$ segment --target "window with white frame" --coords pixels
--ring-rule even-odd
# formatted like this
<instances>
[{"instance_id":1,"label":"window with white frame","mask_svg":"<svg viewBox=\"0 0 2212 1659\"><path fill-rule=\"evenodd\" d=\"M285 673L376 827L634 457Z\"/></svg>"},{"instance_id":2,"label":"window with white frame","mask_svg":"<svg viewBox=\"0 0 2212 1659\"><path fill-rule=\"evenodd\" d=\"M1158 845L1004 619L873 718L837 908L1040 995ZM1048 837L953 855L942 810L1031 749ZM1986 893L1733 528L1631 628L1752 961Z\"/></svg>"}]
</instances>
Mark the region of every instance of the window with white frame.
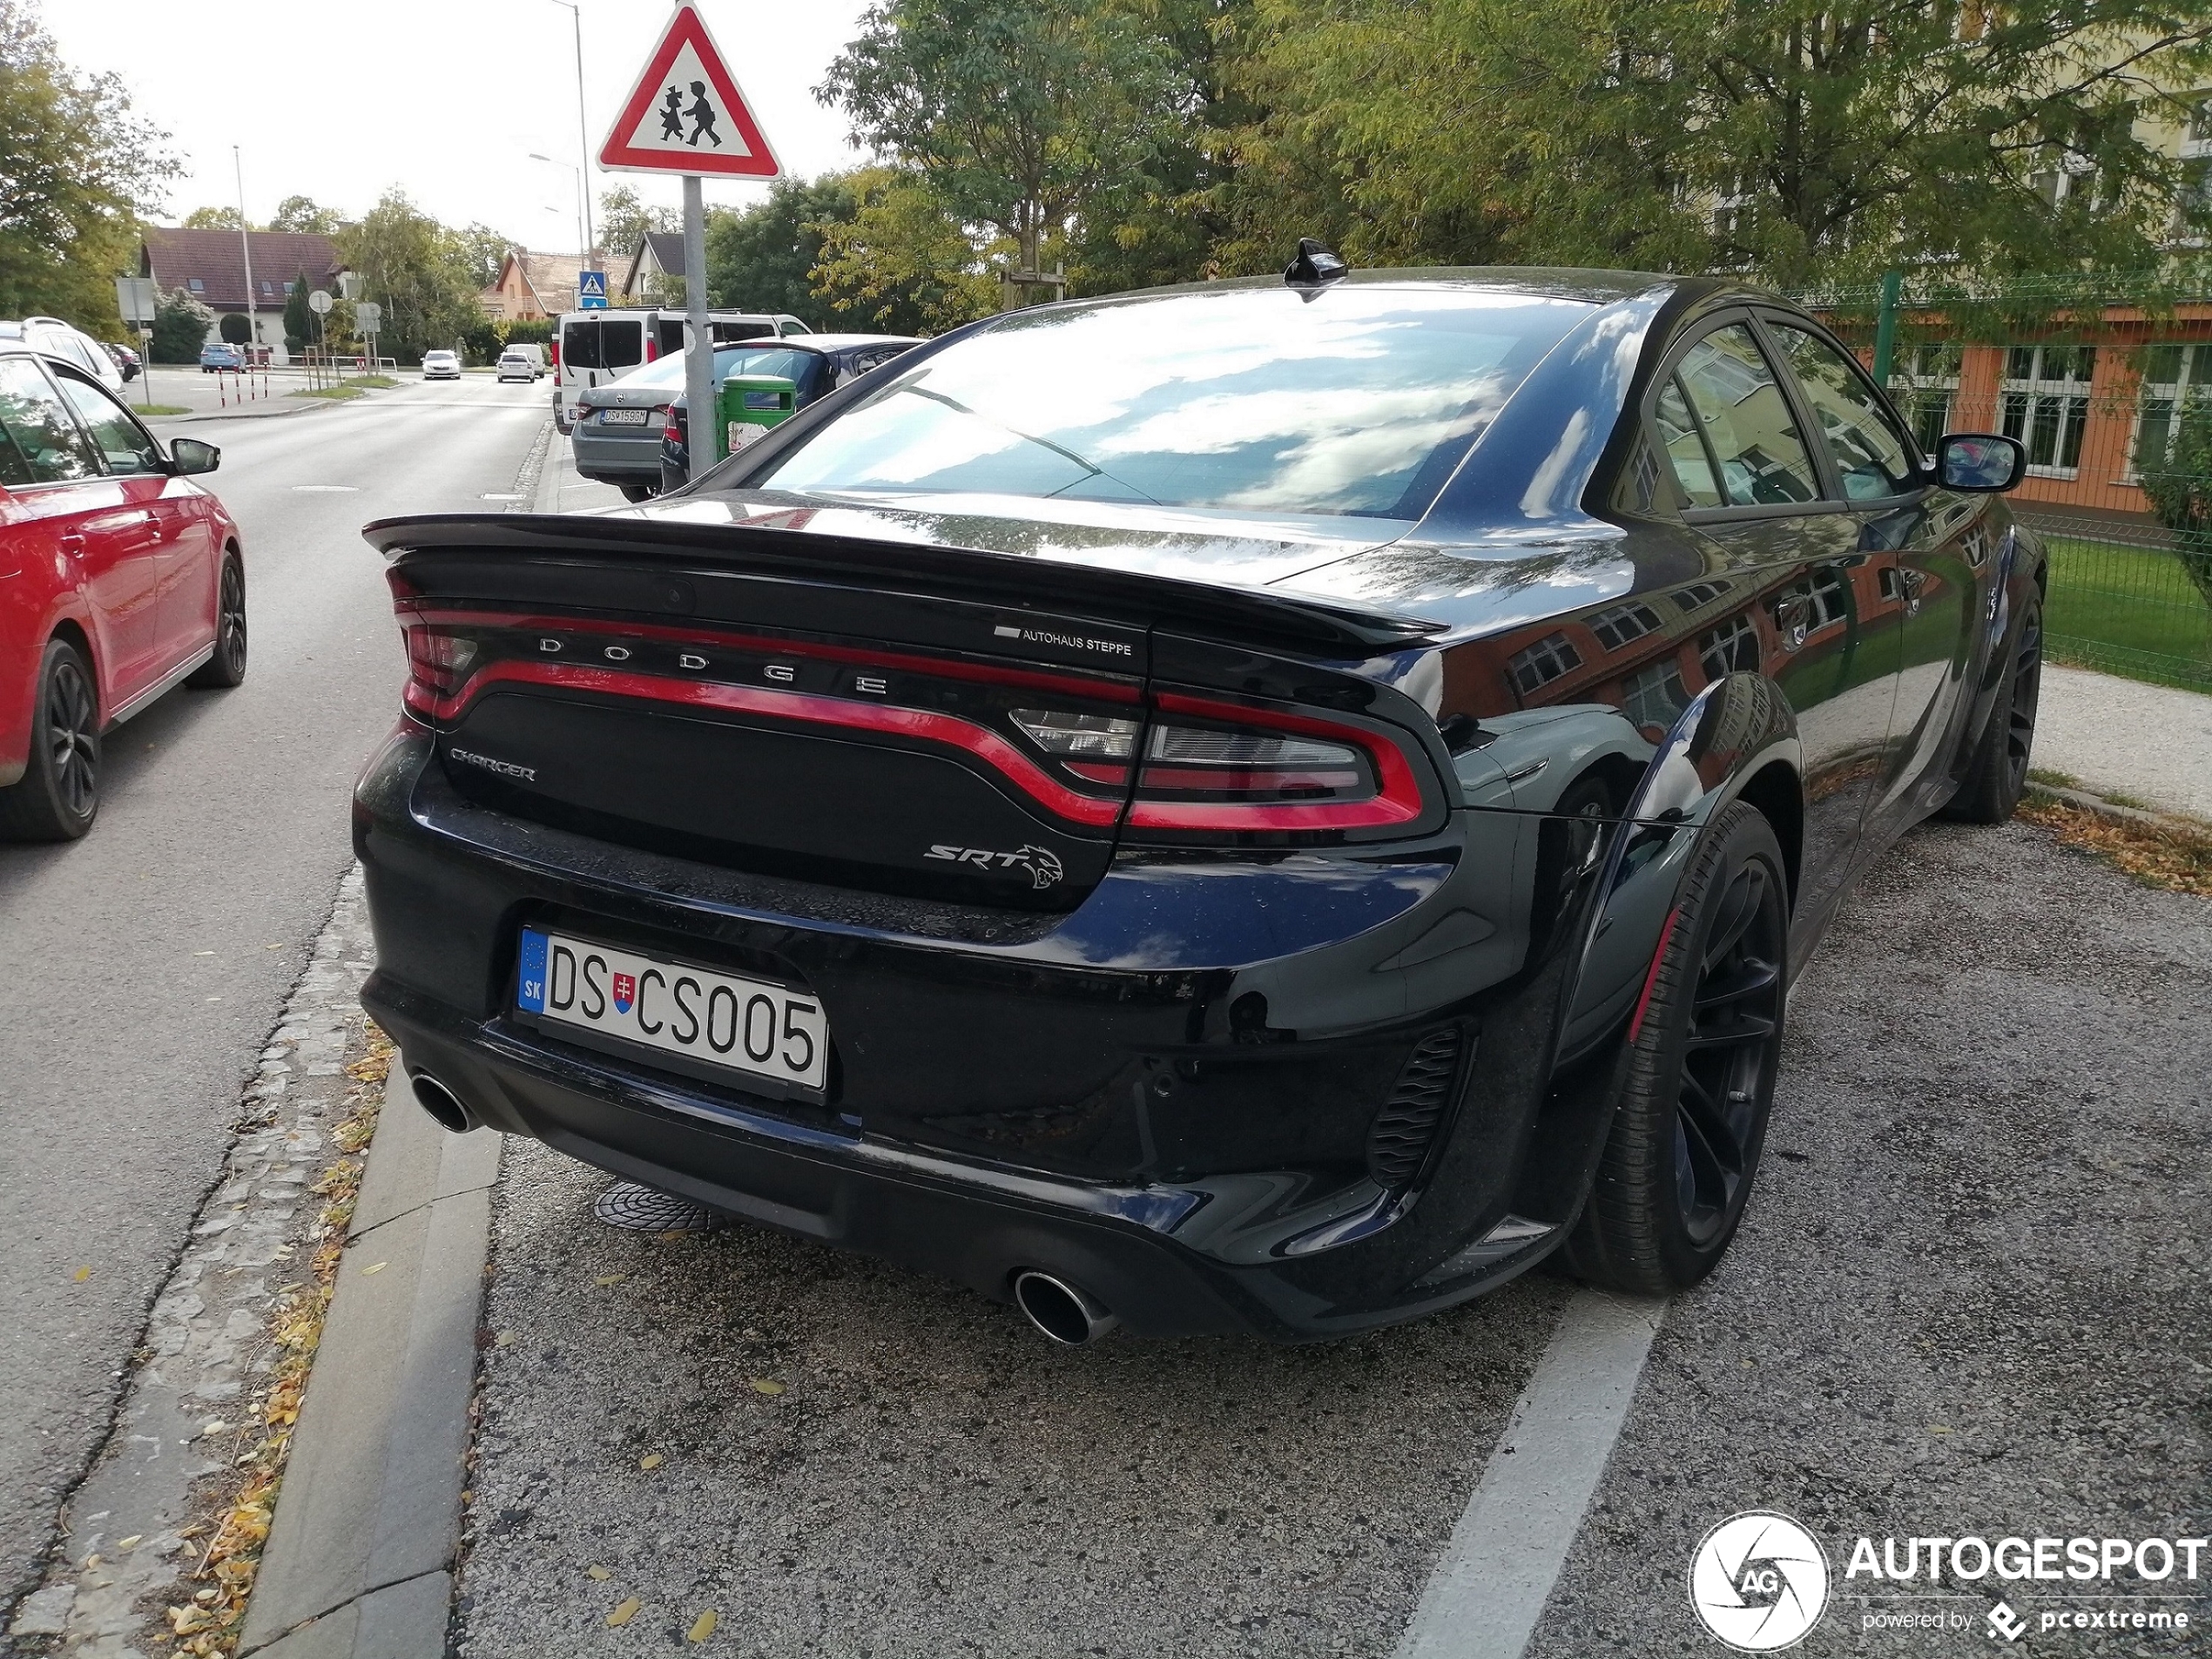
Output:
<instances>
[{"instance_id":1,"label":"window with white frame","mask_svg":"<svg viewBox=\"0 0 2212 1659\"><path fill-rule=\"evenodd\" d=\"M1760 644L1756 628L1748 617L1739 613L1703 636L1698 642L1700 664L1709 683L1717 681L1731 671L1757 671L1760 660Z\"/></svg>"},{"instance_id":2,"label":"window with white frame","mask_svg":"<svg viewBox=\"0 0 2212 1659\"><path fill-rule=\"evenodd\" d=\"M1508 661L1508 671L1514 685L1524 697L1581 665L1579 653L1564 633L1554 632L1513 656Z\"/></svg>"},{"instance_id":3,"label":"window with white frame","mask_svg":"<svg viewBox=\"0 0 2212 1659\"><path fill-rule=\"evenodd\" d=\"M1689 700L1676 663L1670 658L1638 671L1624 684L1624 709L1629 718L1636 726L1669 730Z\"/></svg>"},{"instance_id":4,"label":"window with white frame","mask_svg":"<svg viewBox=\"0 0 2212 1659\"><path fill-rule=\"evenodd\" d=\"M1749 227L1753 198L1750 179L1739 174L1730 180L1714 197L1711 219L1715 239L1724 243L1732 243Z\"/></svg>"},{"instance_id":5,"label":"window with white frame","mask_svg":"<svg viewBox=\"0 0 2212 1659\"><path fill-rule=\"evenodd\" d=\"M1907 421L1917 445L1924 454L1933 455L1940 438L1950 429L1952 407L1960 384L1961 349L1952 345L1923 344L1905 348L1897 354L1890 378L1892 399Z\"/></svg>"},{"instance_id":6,"label":"window with white frame","mask_svg":"<svg viewBox=\"0 0 2212 1659\"><path fill-rule=\"evenodd\" d=\"M1590 618L1589 624L1594 634L1607 651L1616 651L1632 641L1662 627L1660 617L1646 604L1634 602L1607 609Z\"/></svg>"},{"instance_id":7,"label":"window with white frame","mask_svg":"<svg viewBox=\"0 0 2212 1659\"><path fill-rule=\"evenodd\" d=\"M2030 475L2071 479L2078 475L2096 352L2089 346L2015 346L2007 350L2001 401L2001 431L2026 447Z\"/></svg>"},{"instance_id":8,"label":"window with white frame","mask_svg":"<svg viewBox=\"0 0 2212 1659\"><path fill-rule=\"evenodd\" d=\"M2207 382L2212 380L2212 344L2163 343L2148 347L2138 395L2134 435L2130 446L2127 482L2136 482L2142 473L2161 470L2170 457L2176 433L2177 415L2188 404L2207 396Z\"/></svg>"}]
</instances>

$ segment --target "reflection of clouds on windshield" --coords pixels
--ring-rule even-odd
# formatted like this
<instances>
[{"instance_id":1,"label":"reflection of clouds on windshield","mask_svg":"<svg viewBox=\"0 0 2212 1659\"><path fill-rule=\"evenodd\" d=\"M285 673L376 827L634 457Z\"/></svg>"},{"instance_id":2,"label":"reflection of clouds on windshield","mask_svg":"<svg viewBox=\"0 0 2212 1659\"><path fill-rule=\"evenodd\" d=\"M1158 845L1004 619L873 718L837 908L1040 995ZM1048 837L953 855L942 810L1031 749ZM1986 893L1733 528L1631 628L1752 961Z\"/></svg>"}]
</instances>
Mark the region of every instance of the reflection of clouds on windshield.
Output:
<instances>
[{"instance_id":1,"label":"reflection of clouds on windshield","mask_svg":"<svg viewBox=\"0 0 2212 1659\"><path fill-rule=\"evenodd\" d=\"M1392 514L1434 455L1449 463L1494 416L1533 363L1590 312L1585 303L1445 286L1377 287L1332 291L1311 306L1280 290L1188 293L1008 318L915 365L890 388L813 435L765 481L778 488L839 491L887 488L1130 496L1168 504L1258 511ZM1076 456L1107 475L1090 478Z\"/></svg>"}]
</instances>

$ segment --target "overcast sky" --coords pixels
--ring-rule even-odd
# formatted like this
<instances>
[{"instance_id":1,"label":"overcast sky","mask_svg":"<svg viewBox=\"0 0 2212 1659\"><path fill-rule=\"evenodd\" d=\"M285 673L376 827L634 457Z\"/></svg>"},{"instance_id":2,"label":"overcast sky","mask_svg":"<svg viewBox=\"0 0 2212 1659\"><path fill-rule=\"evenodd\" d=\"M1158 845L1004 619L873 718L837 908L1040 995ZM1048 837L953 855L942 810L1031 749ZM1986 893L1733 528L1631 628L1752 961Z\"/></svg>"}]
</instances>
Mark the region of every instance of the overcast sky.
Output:
<instances>
[{"instance_id":1,"label":"overcast sky","mask_svg":"<svg viewBox=\"0 0 2212 1659\"><path fill-rule=\"evenodd\" d=\"M481 220L532 249L572 253L578 244L575 172L528 158L536 151L573 166L580 160L572 14L552 0L368 0L368 3L272 3L270 0L44 0L43 20L73 66L119 73L139 114L167 131L188 172L173 187L165 223L199 206L236 203L232 145L240 146L247 216L263 223L283 197L299 192L355 217L395 183L436 218L458 226ZM811 91L855 29L866 0L697 0L787 173L805 177L856 164L840 114L817 105ZM670 14L658 0L582 0L585 125L594 156ZM596 172L593 192L629 182L650 201L679 202L677 179ZM707 182L708 201L738 205L759 198L765 187Z\"/></svg>"}]
</instances>

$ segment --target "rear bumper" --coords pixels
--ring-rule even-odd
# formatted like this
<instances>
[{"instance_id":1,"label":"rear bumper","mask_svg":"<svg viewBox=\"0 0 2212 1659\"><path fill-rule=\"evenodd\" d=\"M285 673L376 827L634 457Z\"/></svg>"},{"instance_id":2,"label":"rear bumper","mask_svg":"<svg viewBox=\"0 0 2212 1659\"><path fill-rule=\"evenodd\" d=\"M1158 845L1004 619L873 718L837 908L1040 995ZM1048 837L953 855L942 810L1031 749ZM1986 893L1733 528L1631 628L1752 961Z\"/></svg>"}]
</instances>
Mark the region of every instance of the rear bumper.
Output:
<instances>
[{"instance_id":1,"label":"rear bumper","mask_svg":"<svg viewBox=\"0 0 2212 1659\"><path fill-rule=\"evenodd\" d=\"M660 453L661 441L658 428L638 428L638 436L614 437L597 432L594 421L587 420L575 421L570 437L577 472L598 482L658 485L661 481Z\"/></svg>"},{"instance_id":2,"label":"rear bumper","mask_svg":"<svg viewBox=\"0 0 2212 1659\"><path fill-rule=\"evenodd\" d=\"M1072 914L1037 916L853 894L637 852L505 817L458 796L421 734L402 727L362 775L354 818L381 961L363 1001L399 1042L408 1070L431 1072L486 1123L754 1221L934 1272L1003 1301L1016 1271L1040 1267L1085 1289L1143 1335L1247 1330L1278 1341L1334 1337L1449 1306L1526 1269L1557 1243L1567 1216L1525 1218L1515 1183L1540 1125L1548 1007L1559 987L1501 952L1393 968L1439 918L1465 912L1483 884L1460 826L1420 860L1345 860L1307 879L1286 860L1265 872L1120 867ZM513 1014L515 941L527 921L803 982L822 1001L840 1061L826 1099L780 1102L575 1045ZM1411 1177L1378 1180L1369 1138L1417 1044L1447 1028L1463 1045L1450 1096Z\"/></svg>"}]
</instances>

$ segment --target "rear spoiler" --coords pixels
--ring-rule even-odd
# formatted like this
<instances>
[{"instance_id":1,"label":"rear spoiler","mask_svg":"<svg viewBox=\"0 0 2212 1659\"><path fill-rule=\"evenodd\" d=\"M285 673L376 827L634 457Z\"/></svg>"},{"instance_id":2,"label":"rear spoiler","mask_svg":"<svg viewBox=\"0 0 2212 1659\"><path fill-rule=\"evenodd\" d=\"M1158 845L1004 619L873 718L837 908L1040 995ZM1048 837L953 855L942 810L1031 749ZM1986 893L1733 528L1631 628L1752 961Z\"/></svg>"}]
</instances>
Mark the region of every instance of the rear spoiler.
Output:
<instances>
[{"instance_id":1,"label":"rear spoiler","mask_svg":"<svg viewBox=\"0 0 2212 1659\"><path fill-rule=\"evenodd\" d=\"M758 526L709 525L577 516L454 513L375 519L363 527L363 539L386 556L467 550L713 564L745 573L910 590L1022 608L1047 605L1060 612L1075 606L1098 617L1236 643L1361 657L1414 645L1444 631L1442 624L1258 588L1229 587L961 547L841 536Z\"/></svg>"}]
</instances>

